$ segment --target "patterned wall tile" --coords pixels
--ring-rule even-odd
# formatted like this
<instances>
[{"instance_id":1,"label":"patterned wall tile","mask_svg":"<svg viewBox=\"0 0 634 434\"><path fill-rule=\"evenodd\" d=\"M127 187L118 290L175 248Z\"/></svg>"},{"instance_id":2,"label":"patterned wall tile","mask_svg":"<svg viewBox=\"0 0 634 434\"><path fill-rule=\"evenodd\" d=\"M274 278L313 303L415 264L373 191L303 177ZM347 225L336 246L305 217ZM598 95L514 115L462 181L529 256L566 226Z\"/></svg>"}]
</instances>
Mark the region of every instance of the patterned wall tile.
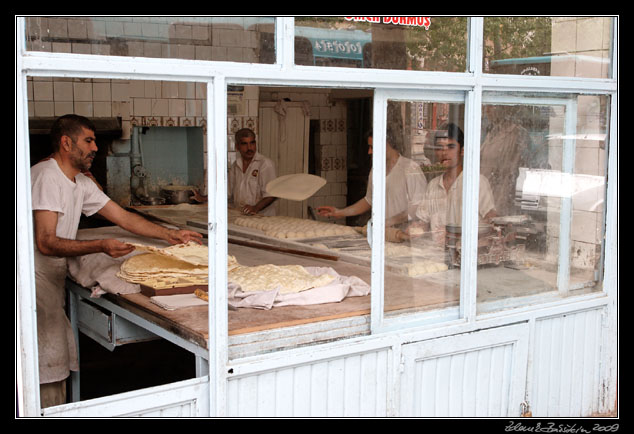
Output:
<instances>
[{"instance_id":1,"label":"patterned wall tile","mask_svg":"<svg viewBox=\"0 0 634 434\"><path fill-rule=\"evenodd\" d=\"M191 127L195 126L195 118L193 117L180 117L179 120L179 125L182 127Z\"/></svg>"},{"instance_id":2,"label":"patterned wall tile","mask_svg":"<svg viewBox=\"0 0 634 434\"><path fill-rule=\"evenodd\" d=\"M257 118L252 117L248 117L244 119L243 127L251 129L253 131L257 134L258 133L257 129L258 131L257 124L258 126Z\"/></svg>"},{"instance_id":3,"label":"patterned wall tile","mask_svg":"<svg viewBox=\"0 0 634 434\"><path fill-rule=\"evenodd\" d=\"M163 124L161 125L168 127L175 126L179 126L178 119L179 121L178 117L163 117Z\"/></svg>"},{"instance_id":4,"label":"patterned wall tile","mask_svg":"<svg viewBox=\"0 0 634 434\"><path fill-rule=\"evenodd\" d=\"M228 134L235 134L238 130L242 128L243 122L242 118L240 117L230 117L228 120Z\"/></svg>"}]
</instances>

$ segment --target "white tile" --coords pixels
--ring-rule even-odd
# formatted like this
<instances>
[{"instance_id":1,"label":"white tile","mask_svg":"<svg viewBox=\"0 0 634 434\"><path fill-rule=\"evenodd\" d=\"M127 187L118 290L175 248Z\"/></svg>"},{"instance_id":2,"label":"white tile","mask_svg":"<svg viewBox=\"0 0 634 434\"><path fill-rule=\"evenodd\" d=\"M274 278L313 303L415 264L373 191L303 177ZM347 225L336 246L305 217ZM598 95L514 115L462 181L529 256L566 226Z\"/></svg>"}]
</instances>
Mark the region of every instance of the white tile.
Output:
<instances>
[{"instance_id":1,"label":"white tile","mask_svg":"<svg viewBox=\"0 0 634 434\"><path fill-rule=\"evenodd\" d=\"M62 102L55 101L54 106L54 116L58 117L66 114L73 113L74 111L74 105L72 101L60 101Z\"/></svg>"},{"instance_id":2,"label":"white tile","mask_svg":"<svg viewBox=\"0 0 634 434\"><path fill-rule=\"evenodd\" d=\"M107 102L111 102L111 94L110 83L108 82L106 83L93 83L93 89L92 89L94 101Z\"/></svg>"},{"instance_id":3,"label":"white tile","mask_svg":"<svg viewBox=\"0 0 634 434\"><path fill-rule=\"evenodd\" d=\"M177 117L185 116L185 100L183 99L172 99L170 100L169 101L169 115L172 116L179 116Z\"/></svg>"},{"instance_id":4,"label":"white tile","mask_svg":"<svg viewBox=\"0 0 634 434\"><path fill-rule=\"evenodd\" d=\"M152 110L151 112L153 116L169 116L169 106L168 101L170 100L164 99L153 99L152 102Z\"/></svg>"},{"instance_id":5,"label":"white tile","mask_svg":"<svg viewBox=\"0 0 634 434\"><path fill-rule=\"evenodd\" d=\"M33 81L33 97L35 101L53 101L53 82L47 82Z\"/></svg>"},{"instance_id":6,"label":"white tile","mask_svg":"<svg viewBox=\"0 0 634 434\"><path fill-rule=\"evenodd\" d=\"M54 99L56 102L69 101L73 101L73 86L71 82L57 82L57 81L53 83L53 89Z\"/></svg>"},{"instance_id":7,"label":"white tile","mask_svg":"<svg viewBox=\"0 0 634 434\"><path fill-rule=\"evenodd\" d=\"M74 110L75 114L76 114L87 117L92 117L94 116L93 109L93 104L92 102L84 101L76 101L74 104Z\"/></svg>"},{"instance_id":8,"label":"white tile","mask_svg":"<svg viewBox=\"0 0 634 434\"><path fill-rule=\"evenodd\" d=\"M93 115L96 117L112 117L112 106L111 102L107 101L95 101L93 104Z\"/></svg>"},{"instance_id":9,"label":"white tile","mask_svg":"<svg viewBox=\"0 0 634 434\"><path fill-rule=\"evenodd\" d=\"M75 101L88 102L93 100L92 89L92 83L88 82L73 82L73 93Z\"/></svg>"}]
</instances>

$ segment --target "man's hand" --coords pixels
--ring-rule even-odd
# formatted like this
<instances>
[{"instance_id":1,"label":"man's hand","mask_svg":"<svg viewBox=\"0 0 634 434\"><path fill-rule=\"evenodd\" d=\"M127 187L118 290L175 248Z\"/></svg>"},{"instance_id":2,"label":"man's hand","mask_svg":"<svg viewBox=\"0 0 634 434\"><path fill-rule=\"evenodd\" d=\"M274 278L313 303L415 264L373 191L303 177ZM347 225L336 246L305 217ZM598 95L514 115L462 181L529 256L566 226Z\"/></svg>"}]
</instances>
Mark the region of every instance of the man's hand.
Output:
<instances>
[{"instance_id":1,"label":"man's hand","mask_svg":"<svg viewBox=\"0 0 634 434\"><path fill-rule=\"evenodd\" d=\"M405 233L411 238L416 238L420 237L425 234L429 230L424 223L420 221L416 221L408 225L406 229L405 228Z\"/></svg>"},{"instance_id":2,"label":"man's hand","mask_svg":"<svg viewBox=\"0 0 634 434\"><path fill-rule=\"evenodd\" d=\"M199 190L194 188L194 189L190 190L192 191L194 200L200 203L205 203L208 201L208 197L201 194Z\"/></svg>"},{"instance_id":3,"label":"man's hand","mask_svg":"<svg viewBox=\"0 0 634 434\"><path fill-rule=\"evenodd\" d=\"M317 211L320 216L329 217L334 217L336 218L341 216L340 211L340 210L332 206L321 206L317 208Z\"/></svg>"},{"instance_id":4,"label":"man's hand","mask_svg":"<svg viewBox=\"0 0 634 434\"><path fill-rule=\"evenodd\" d=\"M244 205L241 209L242 214L247 215L253 215L257 214L257 210L256 210L255 206L248 205Z\"/></svg>"},{"instance_id":5,"label":"man's hand","mask_svg":"<svg viewBox=\"0 0 634 434\"><path fill-rule=\"evenodd\" d=\"M135 247L115 239L102 239L102 251L112 257L117 258L128 254L135 250Z\"/></svg>"},{"instance_id":6,"label":"man's hand","mask_svg":"<svg viewBox=\"0 0 634 434\"><path fill-rule=\"evenodd\" d=\"M184 230L169 230L168 237L167 241L171 244L175 244L186 243L190 241L193 241L199 244L202 244L202 234L194 231Z\"/></svg>"}]
</instances>

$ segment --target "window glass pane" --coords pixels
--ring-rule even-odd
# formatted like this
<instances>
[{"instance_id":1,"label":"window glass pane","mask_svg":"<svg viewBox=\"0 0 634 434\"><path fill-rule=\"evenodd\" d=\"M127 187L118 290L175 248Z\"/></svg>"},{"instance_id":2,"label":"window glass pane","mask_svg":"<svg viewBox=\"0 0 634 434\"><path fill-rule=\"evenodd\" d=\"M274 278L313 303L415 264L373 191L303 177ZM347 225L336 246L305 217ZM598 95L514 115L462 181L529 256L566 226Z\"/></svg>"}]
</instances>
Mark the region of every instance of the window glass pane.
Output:
<instances>
[{"instance_id":1,"label":"window glass pane","mask_svg":"<svg viewBox=\"0 0 634 434\"><path fill-rule=\"evenodd\" d=\"M228 89L228 221L228 252L241 266L228 272L230 309L228 315L230 358L299 345L311 344L370 332L364 317L370 313L370 246L362 230L369 213L367 208L349 208L365 197L371 161L368 157L367 135L372 119L372 91L364 89L338 89L280 86L235 85ZM276 330L267 339L254 345L243 345L250 332ZM361 327L341 327L337 319L362 323ZM258 214L251 213L248 206L258 206ZM274 283L283 277L283 286L278 289ZM267 205L267 198L275 200Z\"/></svg>"},{"instance_id":2,"label":"window glass pane","mask_svg":"<svg viewBox=\"0 0 634 434\"><path fill-rule=\"evenodd\" d=\"M467 17L295 17L295 63L302 65L337 66L364 68L462 72L466 70L467 34Z\"/></svg>"},{"instance_id":3,"label":"window glass pane","mask_svg":"<svg viewBox=\"0 0 634 434\"><path fill-rule=\"evenodd\" d=\"M112 239L161 247L170 246L167 241L135 234L113 224L98 213L73 217L71 195L82 198L84 207L95 206L98 187L110 199L126 209L131 208L149 220L161 224L169 222L182 227L188 219L207 224L207 206L185 203L172 206L160 190L168 185L180 194L178 200L186 201L191 188L203 186L205 181L206 113L206 83L54 77L27 77L29 145L32 180L31 208L59 210L58 236L80 240ZM196 377L198 363L192 353L122 319L124 327L101 327L98 323L108 317L109 307L103 304L108 297L129 298L124 302L130 311L142 310L151 323L170 323L170 333L187 341L205 344L208 333L207 305L189 308L187 325L174 311L152 303L150 297L188 290L192 284L206 286L207 274L187 272L179 276L164 270L152 269L148 262L130 266L131 273L120 273L123 262L148 252L138 250L114 259L104 252L66 258L62 265L83 299L67 314L79 323L78 341L68 341L68 348L79 345L81 378L81 399L95 398ZM73 336L69 321L46 321L55 333L38 333L40 362L66 360L73 366L72 354L57 336ZM44 256L33 242L37 295L51 301L50 288L56 285L50 281L50 257ZM60 139L53 145L50 133L56 119L67 114L81 115L78 134L73 121L60 131L74 142L72 147L59 155ZM40 320L64 314L64 304L45 303L36 310ZM126 364L125 372L112 381L103 382L115 366ZM74 184L64 178L55 160L67 171L77 170ZM161 358L161 369L148 375L147 367L152 365ZM65 184L74 185L71 191ZM94 158L86 158L94 151Z\"/></svg>"},{"instance_id":4,"label":"window glass pane","mask_svg":"<svg viewBox=\"0 0 634 434\"><path fill-rule=\"evenodd\" d=\"M132 80L54 77L30 77L27 82L29 119L32 126L31 145L32 164L49 155L52 151L48 133L53 120L60 116L72 113L92 119L97 128L97 156L93 162L91 171L111 199L123 206L138 205L144 196L158 197L161 187L168 184L179 185L202 185L205 179L204 170L205 160L203 150L206 146L206 83L145 80ZM141 143L140 148L131 148L134 138L135 128ZM135 165L144 166L144 170L131 171ZM137 191L132 191L131 186L136 186Z\"/></svg>"},{"instance_id":5,"label":"window glass pane","mask_svg":"<svg viewBox=\"0 0 634 434\"><path fill-rule=\"evenodd\" d=\"M610 78L612 34L612 17L485 17L484 22L484 52L483 67L485 72L497 74L509 74L595 78Z\"/></svg>"},{"instance_id":6,"label":"window glass pane","mask_svg":"<svg viewBox=\"0 0 634 434\"><path fill-rule=\"evenodd\" d=\"M423 101L388 101L388 113L386 157L387 162L386 181L385 304L385 316L414 311L419 312L459 306L460 293L460 271L451 261L449 245L451 241L445 234L445 227L460 224L462 212L462 175L464 104ZM455 308L452 315L458 315Z\"/></svg>"},{"instance_id":7,"label":"window glass pane","mask_svg":"<svg viewBox=\"0 0 634 434\"><path fill-rule=\"evenodd\" d=\"M226 61L257 63L275 63L275 19L270 17L74 17L26 17L26 46L28 50L36 51L161 58Z\"/></svg>"},{"instance_id":8,"label":"window glass pane","mask_svg":"<svg viewBox=\"0 0 634 434\"><path fill-rule=\"evenodd\" d=\"M481 155L481 181L489 185L495 201L497 216L482 227L478 245L478 301L491 303L479 306L480 311L504 307L493 302L505 299L507 305L531 303L549 296L576 294L600 289L604 228L604 202L607 156L607 123L609 98L602 96L584 95L548 98L524 95L513 95L515 102L508 102L509 96L489 94L482 99L496 102L483 104ZM523 297L516 300L507 300L514 297Z\"/></svg>"}]
</instances>

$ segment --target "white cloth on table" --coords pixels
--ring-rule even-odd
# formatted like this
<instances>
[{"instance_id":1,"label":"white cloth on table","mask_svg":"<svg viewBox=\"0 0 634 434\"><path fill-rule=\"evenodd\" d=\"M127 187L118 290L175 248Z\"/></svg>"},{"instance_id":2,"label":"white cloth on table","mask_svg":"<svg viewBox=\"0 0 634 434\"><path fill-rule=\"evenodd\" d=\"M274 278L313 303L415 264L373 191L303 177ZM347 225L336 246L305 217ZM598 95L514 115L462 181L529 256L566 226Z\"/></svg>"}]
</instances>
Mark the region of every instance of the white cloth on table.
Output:
<instances>
[{"instance_id":1,"label":"white cloth on table","mask_svg":"<svg viewBox=\"0 0 634 434\"><path fill-rule=\"evenodd\" d=\"M324 286L290 294L281 294L276 290L244 293L238 284L228 282L228 302L230 306L269 309L276 306L305 305L338 302L347 297L368 295L371 287L361 279L355 276L342 276L330 267L304 267L308 272L316 276L326 273L330 274L336 278L329 284ZM114 258L102 253L97 253L69 259L69 274L72 280L83 286L92 290L92 297L98 297L106 293L123 294L140 293L140 285L129 283L116 276L123 262L128 258L140 252L136 251L121 258ZM148 243L144 239L115 226L103 228L80 230L77 235L78 239L93 239L99 237L106 237L115 238L125 242ZM168 300L158 299L164 305ZM157 242L153 244L161 246L163 242Z\"/></svg>"},{"instance_id":2,"label":"white cloth on table","mask_svg":"<svg viewBox=\"0 0 634 434\"><path fill-rule=\"evenodd\" d=\"M270 309L274 307L296 305L308 305L339 302L347 297L368 295L371 287L361 279L355 276L341 276L333 269L329 267L304 267L308 272L315 276L327 273L336 278L330 284L295 293L280 294L278 289L258 292L243 292L238 284L229 282L229 305L236 307L245 307L263 309Z\"/></svg>"}]
</instances>

